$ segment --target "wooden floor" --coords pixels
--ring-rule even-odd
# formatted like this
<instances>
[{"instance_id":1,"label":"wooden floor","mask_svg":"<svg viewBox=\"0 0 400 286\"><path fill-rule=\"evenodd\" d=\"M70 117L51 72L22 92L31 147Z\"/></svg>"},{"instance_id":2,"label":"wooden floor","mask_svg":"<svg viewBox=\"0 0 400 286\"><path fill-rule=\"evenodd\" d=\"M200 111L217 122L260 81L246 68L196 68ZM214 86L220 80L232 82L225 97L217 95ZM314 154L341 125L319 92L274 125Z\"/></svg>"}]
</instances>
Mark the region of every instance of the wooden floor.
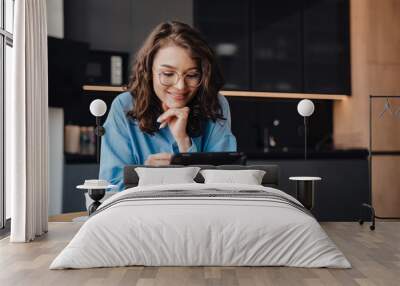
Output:
<instances>
[{"instance_id":1,"label":"wooden floor","mask_svg":"<svg viewBox=\"0 0 400 286\"><path fill-rule=\"evenodd\" d=\"M72 222L73 220L74 219L79 217L88 216L87 212L74 212L72 213L67 213L51 216L49 218L49 222Z\"/></svg>"},{"instance_id":2,"label":"wooden floor","mask_svg":"<svg viewBox=\"0 0 400 286\"><path fill-rule=\"evenodd\" d=\"M142 286L157 285L177 286L182 285L225 285L229 286L240 285L338 285L400 285L400 222L386 222L377 222L377 229L373 232L369 230L367 225L361 226L356 223L322 223L324 228L350 261L354 267L348 270L334 269L314 269L279 267L131 267L76 270L48 270L49 265L58 253L63 249L80 227L82 223L60 222L50 222L49 227L49 233L43 237L29 244L10 244L8 237L0 241L0 285L4 286L31 285L69 285L138 285Z\"/></svg>"}]
</instances>

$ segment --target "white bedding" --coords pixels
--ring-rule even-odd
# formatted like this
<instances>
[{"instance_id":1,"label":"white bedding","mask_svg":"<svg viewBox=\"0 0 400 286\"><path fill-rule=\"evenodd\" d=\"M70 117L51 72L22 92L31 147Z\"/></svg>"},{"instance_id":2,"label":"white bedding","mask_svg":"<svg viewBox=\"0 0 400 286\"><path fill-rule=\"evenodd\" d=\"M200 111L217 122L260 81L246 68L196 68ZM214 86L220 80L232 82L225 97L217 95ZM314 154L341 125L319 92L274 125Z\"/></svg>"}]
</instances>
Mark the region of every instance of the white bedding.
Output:
<instances>
[{"instance_id":1,"label":"white bedding","mask_svg":"<svg viewBox=\"0 0 400 286\"><path fill-rule=\"evenodd\" d=\"M207 197L158 198L122 201L114 203L119 199L132 193L148 191L189 190L201 190L213 188L230 191L235 190L260 190L279 195L298 203L295 199L279 190L262 186L231 184L191 184L156 186L145 186L128 189L109 198L99 207L104 209L91 217L81 228L72 240L50 265L50 269L106 267L134 265L157 266L192 266L196 265L233 266L281 266L351 268L350 264L313 217L289 204L255 198Z\"/></svg>"}]
</instances>

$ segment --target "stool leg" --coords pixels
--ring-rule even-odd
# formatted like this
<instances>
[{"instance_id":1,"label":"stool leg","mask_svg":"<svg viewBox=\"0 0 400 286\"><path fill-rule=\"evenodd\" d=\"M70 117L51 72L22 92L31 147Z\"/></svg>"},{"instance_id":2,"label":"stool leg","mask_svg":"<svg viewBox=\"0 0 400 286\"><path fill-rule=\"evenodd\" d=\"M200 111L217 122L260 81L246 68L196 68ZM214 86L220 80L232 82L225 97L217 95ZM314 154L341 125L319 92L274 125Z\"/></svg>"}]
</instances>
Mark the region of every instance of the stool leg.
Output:
<instances>
[{"instance_id":1,"label":"stool leg","mask_svg":"<svg viewBox=\"0 0 400 286\"><path fill-rule=\"evenodd\" d=\"M297 184L296 195L298 200L309 210L311 210L314 206L314 182L312 181L298 181Z\"/></svg>"}]
</instances>

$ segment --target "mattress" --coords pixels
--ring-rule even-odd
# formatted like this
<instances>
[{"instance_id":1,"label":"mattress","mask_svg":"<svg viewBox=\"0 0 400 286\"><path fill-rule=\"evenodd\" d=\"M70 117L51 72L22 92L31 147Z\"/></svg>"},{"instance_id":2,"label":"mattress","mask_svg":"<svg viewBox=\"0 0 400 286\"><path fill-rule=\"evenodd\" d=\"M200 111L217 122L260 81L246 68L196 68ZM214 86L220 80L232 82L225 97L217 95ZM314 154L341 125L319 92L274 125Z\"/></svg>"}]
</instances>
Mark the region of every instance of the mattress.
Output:
<instances>
[{"instance_id":1,"label":"mattress","mask_svg":"<svg viewBox=\"0 0 400 286\"><path fill-rule=\"evenodd\" d=\"M277 266L351 268L350 264L312 215L294 198L277 189L262 186L235 184L203 184L193 183L158 186L140 186L128 189L107 199L82 227L75 236L50 265L50 269L112 267L137 265L152 266Z\"/></svg>"}]
</instances>

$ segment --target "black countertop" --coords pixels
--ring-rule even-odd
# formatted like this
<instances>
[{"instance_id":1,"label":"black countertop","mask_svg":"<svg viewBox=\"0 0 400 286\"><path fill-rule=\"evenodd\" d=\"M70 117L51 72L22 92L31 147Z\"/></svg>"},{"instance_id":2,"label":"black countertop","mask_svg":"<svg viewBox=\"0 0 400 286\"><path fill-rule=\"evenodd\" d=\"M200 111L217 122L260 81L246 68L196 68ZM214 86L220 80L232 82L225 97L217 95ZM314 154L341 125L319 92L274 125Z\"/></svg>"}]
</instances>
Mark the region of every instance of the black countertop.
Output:
<instances>
[{"instance_id":1,"label":"black countertop","mask_svg":"<svg viewBox=\"0 0 400 286\"><path fill-rule=\"evenodd\" d=\"M332 150L322 150L324 151L309 150L307 153L307 159L367 159L369 154L367 149L334 149ZM248 160L253 160L274 159L278 160L283 159L304 159L304 150L295 149L293 150L271 150L267 152L245 152Z\"/></svg>"},{"instance_id":2,"label":"black countertop","mask_svg":"<svg viewBox=\"0 0 400 286\"><path fill-rule=\"evenodd\" d=\"M336 149L334 150L326 150L322 151L310 150L307 153L307 159L368 159L368 149ZM268 159L278 160L289 159L287 160L296 159L300 159L304 160L304 150L299 149L281 150L271 150L267 152L243 152L247 155L247 160L270 160ZM91 164L96 163L96 157L93 155L65 154L65 160L67 164Z\"/></svg>"}]
</instances>

